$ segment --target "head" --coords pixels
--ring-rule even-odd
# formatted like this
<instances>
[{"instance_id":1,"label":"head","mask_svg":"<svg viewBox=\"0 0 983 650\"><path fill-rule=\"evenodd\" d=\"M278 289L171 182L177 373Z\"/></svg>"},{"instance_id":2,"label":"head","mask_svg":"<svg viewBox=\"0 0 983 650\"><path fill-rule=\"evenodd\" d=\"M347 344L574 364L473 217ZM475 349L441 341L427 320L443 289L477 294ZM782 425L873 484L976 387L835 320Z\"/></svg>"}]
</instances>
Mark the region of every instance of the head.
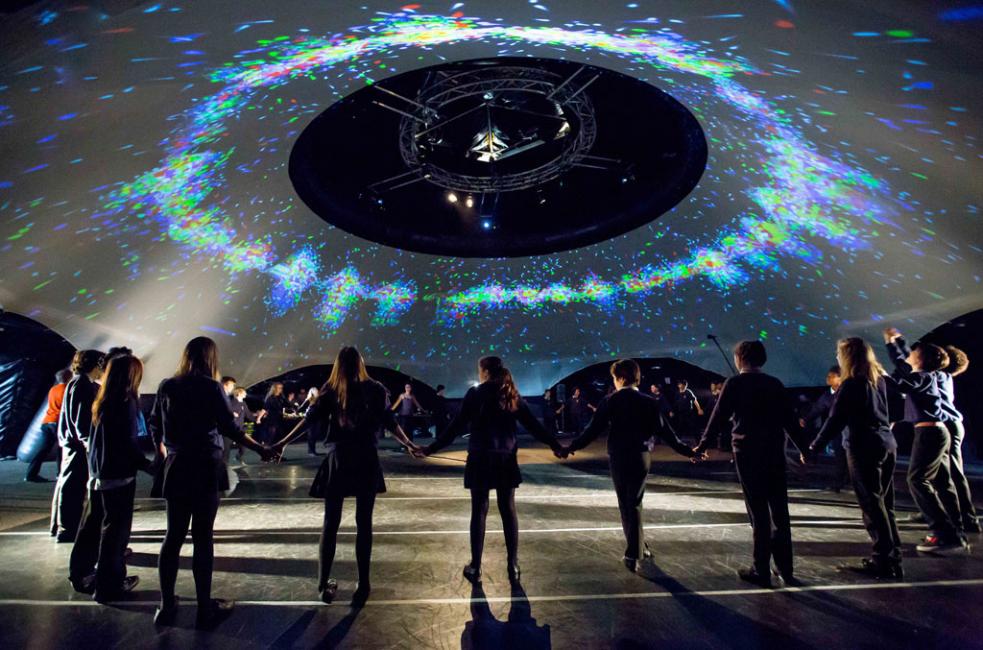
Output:
<instances>
[{"instance_id":1,"label":"head","mask_svg":"<svg viewBox=\"0 0 983 650\"><path fill-rule=\"evenodd\" d=\"M650 392L652 395L659 396L661 393L660 387L656 384L651 384L650 387Z\"/></svg>"},{"instance_id":2,"label":"head","mask_svg":"<svg viewBox=\"0 0 983 650\"><path fill-rule=\"evenodd\" d=\"M610 372L615 388L619 390L626 387L637 387L640 382L641 378L640 368L637 362L632 359L622 359L613 363L610 367Z\"/></svg>"},{"instance_id":3,"label":"head","mask_svg":"<svg viewBox=\"0 0 983 650\"><path fill-rule=\"evenodd\" d=\"M550 389L546 389L543 396L545 400L550 400L552 396L552 393Z\"/></svg>"},{"instance_id":4,"label":"head","mask_svg":"<svg viewBox=\"0 0 983 650\"><path fill-rule=\"evenodd\" d=\"M216 342L207 337L196 337L188 342L184 349L176 374L177 377L193 375L203 376L218 380L220 376L218 372L218 354Z\"/></svg>"},{"instance_id":5,"label":"head","mask_svg":"<svg viewBox=\"0 0 983 650\"><path fill-rule=\"evenodd\" d=\"M321 393L328 389L332 390L336 396L339 405L343 412L347 407L347 399L350 392L350 387L355 383L370 380L363 358L357 349L351 346L344 346L338 352L330 375Z\"/></svg>"},{"instance_id":6,"label":"head","mask_svg":"<svg viewBox=\"0 0 983 650\"><path fill-rule=\"evenodd\" d=\"M235 378L230 376L222 376L221 383L226 395L232 395L236 387L237 382Z\"/></svg>"},{"instance_id":7,"label":"head","mask_svg":"<svg viewBox=\"0 0 983 650\"><path fill-rule=\"evenodd\" d=\"M97 425L105 412L111 408L117 408L130 400L139 400L139 388L143 374L143 365L139 359L130 355L120 355L113 358L109 363L104 376L104 380L92 405L93 424Z\"/></svg>"},{"instance_id":8,"label":"head","mask_svg":"<svg viewBox=\"0 0 983 650\"><path fill-rule=\"evenodd\" d=\"M404 393L408 395L412 393L412 386L409 382L404 385Z\"/></svg>"},{"instance_id":9,"label":"head","mask_svg":"<svg viewBox=\"0 0 983 650\"><path fill-rule=\"evenodd\" d=\"M509 411L517 411L520 397L509 369L505 367L501 358L493 356L487 356L479 359L479 377L482 382L489 382L498 386L499 396L499 403L502 408Z\"/></svg>"},{"instance_id":10,"label":"head","mask_svg":"<svg viewBox=\"0 0 983 650\"><path fill-rule=\"evenodd\" d=\"M91 379L96 380L101 377L105 363L105 355L99 350L80 350L76 352L72 362L71 369L74 374L79 375L86 375Z\"/></svg>"},{"instance_id":11,"label":"head","mask_svg":"<svg viewBox=\"0 0 983 650\"><path fill-rule=\"evenodd\" d=\"M234 389L232 395L235 400L239 402L243 402L247 394L246 390L240 387Z\"/></svg>"},{"instance_id":12,"label":"head","mask_svg":"<svg viewBox=\"0 0 983 650\"><path fill-rule=\"evenodd\" d=\"M57 372L55 376L55 384L63 384L68 382L72 378L73 374L70 369L62 369Z\"/></svg>"},{"instance_id":13,"label":"head","mask_svg":"<svg viewBox=\"0 0 983 650\"><path fill-rule=\"evenodd\" d=\"M880 377L886 374L883 368L877 360L872 347L865 341L857 336L839 340L837 347L837 357L839 364L839 377L843 380L849 378L861 379L875 386Z\"/></svg>"},{"instance_id":14,"label":"head","mask_svg":"<svg viewBox=\"0 0 983 650\"><path fill-rule=\"evenodd\" d=\"M438 384L435 390L435 393L439 396L443 397L445 392L446 388L443 384Z\"/></svg>"},{"instance_id":15,"label":"head","mask_svg":"<svg viewBox=\"0 0 983 650\"><path fill-rule=\"evenodd\" d=\"M572 396L575 400L581 396L581 390L579 387L575 387L572 392Z\"/></svg>"},{"instance_id":16,"label":"head","mask_svg":"<svg viewBox=\"0 0 983 650\"><path fill-rule=\"evenodd\" d=\"M841 370L839 365L831 366L828 371L826 377L826 384L834 391L838 389L841 383Z\"/></svg>"},{"instance_id":17,"label":"head","mask_svg":"<svg viewBox=\"0 0 983 650\"><path fill-rule=\"evenodd\" d=\"M284 392L284 384L280 382L273 382L270 386L267 393L267 398L283 396Z\"/></svg>"},{"instance_id":18,"label":"head","mask_svg":"<svg viewBox=\"0 0 983 650\"><path fill-rule=\"evenodd\" d=\"M677 389L679 393L684 393L688 388L688 381L684 379L681 379L676 382Z\"/></svg>"},{"instance_id":19,"label":"head","mask_svg":"<svg viewBox=\"0 0 983 650\"><path fill-rule=\"evenodd\" d=\"M109 361L118 356L133 355L133 351L129 348L124 346L120 346L116 347L111 347L106 354L106 365Z\"/></svg>"},{"instance_id":20,"label":"head","mask_svg":"<svg viewBox=\"0 0 983 650\"><path fill-rule=\"evenodd\" d=\"M933 372L947 367L949 363L948 355L944 349L939 346L921 341L917 341L911 347L911 351L906 359L907 364L916 372Z\"/></svg>"},{"instance_id":21,"label":"head","mask_svg":"<svg viewBox=\"0 0 983 650\"><path fill-rule=\"evenodd\" d=\"M756 370L764 366L767 360L767 356L764 344L760 341L742 341L737 344L734 349L734 360L735 364L740 371Z\"/></svg>"},{"instance_id":22,"label":"head","mask_svg":"<svg viewBox=\"0 0 983 650\"><path fill-rule=\"evenodd\" d=\"M969 365L969 359L965 352L955 346L947 345L944 349L948 355L949 361L948 365L944 369L947 373L954 377L960 375L968 369Z\"/></svg>"}]
</instances>

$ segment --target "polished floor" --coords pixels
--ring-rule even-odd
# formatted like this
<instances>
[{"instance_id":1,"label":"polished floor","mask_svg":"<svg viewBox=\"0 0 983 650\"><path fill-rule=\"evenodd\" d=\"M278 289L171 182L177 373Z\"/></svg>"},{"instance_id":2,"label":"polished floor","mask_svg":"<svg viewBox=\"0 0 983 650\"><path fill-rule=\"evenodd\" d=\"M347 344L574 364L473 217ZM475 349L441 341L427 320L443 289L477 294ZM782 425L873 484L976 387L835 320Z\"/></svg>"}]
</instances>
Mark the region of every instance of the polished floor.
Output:
<instances>
[{"instance_id":1,"label":"polished floor","mask_svg":"<svg viewBox=\"0 0 983 650\"><path fill-rule=\"evenodd\" d=\"M65 577L70 545L56 544L47 535L47 504L52 486L21 483L24 464L0 463L0 646L7 648L280 647L460 648L748 648L983 647L983 552L950 558L918 557L913 546L924 532L916 525L904 525L907 582L881 583L837 571L836 564L863 556L869 547L852 494L825 491L829 466L792 471L790 496L797 569L806 587L771 591L739 583L734 570L749 563L750 532L741 495L724 455L696 467L660 448L650 479L644 519L655 561L639 575L628 574L620 562L623 540L602 446L598 443L566 462L555 461L547 450L531 443L520 455L525 482L518 491L523 589L510 590L496 508L491 507L483 589L473 589L459 573L468 556L469 501L462 483L464 450L460 444L425 462L406 457L385 440L382 456L389 489L376 504L372 599L359 611L346 605L354 587L353 510L345 511L335 573L341 586L337 603L327 607L316 601L317 542L323 507L306 493L319 461L306 457L302 445L291 449L283 465L265 465L249 454L250 464L236 470L239 482L232 496L224 500L218 515L214 596L238 600L236 612L213 632L195 631L189 542L177 588L184 601L175 627L155 629L151 621L157 593L156 561L165 521L161 502L146 498L150 484L141 477L131 544L130 572L142 578L132 601L102 607L72 591ZM910 500L901 494L901 509L910 510Z\"/></svg>"}]
</instances>

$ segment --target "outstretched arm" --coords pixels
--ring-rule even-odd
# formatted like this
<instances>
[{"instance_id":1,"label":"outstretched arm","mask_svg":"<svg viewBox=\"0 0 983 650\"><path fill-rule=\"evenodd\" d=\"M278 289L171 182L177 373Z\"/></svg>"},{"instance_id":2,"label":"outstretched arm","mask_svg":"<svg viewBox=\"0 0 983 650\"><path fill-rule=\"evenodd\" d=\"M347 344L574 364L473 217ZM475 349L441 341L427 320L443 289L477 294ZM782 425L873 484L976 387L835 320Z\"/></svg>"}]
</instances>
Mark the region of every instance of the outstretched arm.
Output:
<instances>
[{"instance_id":1,"label":"outstretched arm","mask_svg":"<svg viewBox=\"0 0 983 650\"><path fill-rule=\"evenodd\" d=\"M602 433L607 430L610 424L610 401L606 399L601 402L584 431L567 446L567 451L572 453L586 447L592 442Z\"/></svg>"},{"instance_id":2,"label":"outstretched arm","mask_svg":"<svg viewBox=\"0 0 983 650\"><path fill-rule=\"evenodd\" d=\"M457 436L461 434L471 421L477 410L477 394L473 388L466 394L461 410L451 421L431 444L424 448L425 455L431 455L451 444Z\"/></svg>"},{"instance_id":3,"label":"outstretched arm","mask_svg":"<svg viewBox=\"0 0 983 650\"><path fill-rule=\"evenodd\" d=\"M555 452L562 451L562 448L556 439L531 412L524 400L520 400L516 414L516 418L531 435L539 441L551 448Z\"/></svg>"},{"instance_id":4,"label":"outstretched arm","mask_svg":"<svg viewBox=\"0 0 983 650\"><path fill-rule=\"evenodd\" d=\"M708 448L717 442L719 433L725 426L729 426L734 410L734 390L730 380L725 382L698 446L693 450L697 455L701 454Z\"/></svg>"}]
</instances>

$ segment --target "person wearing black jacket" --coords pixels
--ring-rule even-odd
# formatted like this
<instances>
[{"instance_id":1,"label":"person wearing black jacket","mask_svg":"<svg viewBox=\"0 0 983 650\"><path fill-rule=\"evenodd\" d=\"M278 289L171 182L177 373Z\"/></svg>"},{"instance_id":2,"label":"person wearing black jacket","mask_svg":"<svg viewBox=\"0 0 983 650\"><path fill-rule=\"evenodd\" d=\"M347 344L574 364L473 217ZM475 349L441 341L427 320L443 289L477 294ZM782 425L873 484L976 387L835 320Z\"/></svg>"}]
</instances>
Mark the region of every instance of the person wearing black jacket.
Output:
<instances>
[{"instance_id":1,"label":"person wearing black jacket","mask_svg":"<svg viewBox=\"0 0 983 650\"><path fill-rule=\"evenodd\" d=\"M687 457L694 457L694 452L680 440L663 418L660 405L656 399L639 392L640 368L633 359L615 361L609 368L616 391L602 400L584 432L570 443L561 455L571 454L587 446L602 433L609 431L607 443L612 480L616 491L622 524L627 544L623 559L625 566L632 572L636 571L639 560L650 555L644 540L642 509L647 477L651 466L650 442L654 435L660 437L676 452Z\"/></svg>"},{"instance_id":2,"label":"person wearing black jacket","mask_svg":"<svg viewBox=\"0 0 983 650\"><path fill-rule=\"evenodd\" d=\"M257 442L237 428L225 394L218 380L218 354L215 342L207 337L197 337L186 344L176 375L160 383L149 423L149 429L159 455L164 458L153 495L166 499L167 528L159 557L161 603L153 619L157 625L173 624L176 614L175 586L180 552L190 526L194 548L192 564L198 605L197 627L210 627L232 610L233 602L210 598L214 552L213 529L221 492L229 489L228 473L223 458L223 436L228 437L256 451L265 461L276 457L270 448Z\"/></svg>"},{"instance_id":3,"label":"person wearing black jacket","mask_svg":"<svg viewBox=\"0 0 983 650\"><path fill-rule=\"evenodd\" d=\"M345 497L356 498L356 538L355 547L358 572L358 584L352 599L352 606L362 607L370 594L370 564L372 548L372 521L376 495L387 491L377 451L378 440L384 429L392 430L397 439L412 452L420 451L397 422L395 413L390 407L388 392L383 385L369 378L363 358L355 347L340 348L330 376L313 405L289 435L274 446L278 452L305 431L327 433L325 457L310 489L310 496L324 500L324 517L319 548L319 573L318 588L322 602L332 603L338 587L331 574Z\"/></svg>"},{"instance_id":4,"label":"person wearing black jacket","mask_svg":"<svg viewBox=\"0 0 983 650\"><path fill-rule=\"evenodd\" d=\"M79 350L74 356L71 368L75 376L67 384L59 416L57 434L61 452L61 457L58 480L55 487L52 505L51 530L58 543L74 542L82 518L88 482L88 470L86 452L91 426L91 409L98 390L97 381L102 375L105 354L97 350Z\"/></svg>"},{"instance_id":5,"label":"person wearing black jacket","mask_svg":"<svg viewBox=\"0 0 983 650\"><path fill-rule=\"evenodd\" d=\"M800 584L793 574L793 553L787 491L785 440L787 435L801 452L807 452L807 444L781 380L760 371L767 359L765 347L760 341L744 341L735 346L734 361L741 373L727 379L700 442L693 452L700 454L713 445L720 432L730 425L735 464L753 528L753 568L738 570L740 579L765 587L772 587L770 564L772 556L779 573L787 585Z\"/></svg>"},{"instance_id":6,"label":"person wearing black jacket","mask_svg":"<svg viewBox=\"0 0 983 650\"><path fill-rule=\"evenodd\" d=\"M481 582L481 565L490 490L496 490L498 507L502 520L507 553L509 583L518 584L520 580L520 568L518 562L518 522L515 504L515 488L522 482L517 459L517 422L539 441L549 446L558 457L564 449L534 416L518 392L510 372L499 357L490 356L479 359L479 385L470 389L464 399L461 410L433 443L423 449L419 455L428 456L447 446L466 429L470 430L464 484L471 492L471 515L470 530L471 562L464 567L463 574L472 584Z\"/></svg>"},{"instance_id":7,"label":"person wearing black jacket","mask_svg":"<svg viewBox=\"0 0 983 650\"><path fill-rule=\"evenodd\" d=\"M955 391L953 379L967 370L970 361L964 351L948 344L945 348L950 364L942 371L945 376L941 386L941 394L943 398L943 406L946 417L945 423L951 438L949 459L950 475L957 493L963 531L969 533L981 533L981 528L973 501L969 484L964 468L962 449L965 433L962 414L955 405Z\"/></svg>"},{"instance_id":8,"label":"person wearing black jacket","mask_svg":"<svg viewBox=\"0 0 983 650\"><path fill-rule=\"evenodd\" d=\"M897 452L897 445L890 427L885 371L877 361L872 348L862 339L855 337L839 340L837 352L842 380L835 394L828 417L809 448L811 452L822 449L835 437L839 437L847 459L850 474L866 528L873 542L872 556L862 560L859 566L848 565L843 568L880 578L903 579L901 544L894 509L894 475Z\"/></svg>"},{"instance_id":9,"label":"person wearing black jacket","mask_svg":"<svg viewBox=\"0 0 983 650\"><path fill-rule=\"evenodd\" d=\"M72 551L70 563L70 580L75 584L94 573L94 581L83 580L83 592L91 584L94 600L101 602L115 600L133 589L139 581L137 576L127 576L124 557L131 530L137 470L150 471L151 463L140 450L137 441L139 426L139 387L144 368L138 358L124 354L110 360L100 389L92 407L92 427L88 455L90 483L89 499L90 505Z\"/></svg>"},{"instance_id":10,"label":"person wearing black jacket","mask_svg":"<svg viewBox=\"0 0 983 650\"><path fill-rule=\"evenodd\" d=\"M837 391L841 382L841 371L839 365L830 367L826 376L826 383L829 390L825 391L810 407L800 420L800 425L811 434L817 434L828 418ZM832 486L833 492L840 492L849 478L849 471L846 453L839 436L833 436L829 442L834 454L836 473Z\"/></svg>"}]
</instances>

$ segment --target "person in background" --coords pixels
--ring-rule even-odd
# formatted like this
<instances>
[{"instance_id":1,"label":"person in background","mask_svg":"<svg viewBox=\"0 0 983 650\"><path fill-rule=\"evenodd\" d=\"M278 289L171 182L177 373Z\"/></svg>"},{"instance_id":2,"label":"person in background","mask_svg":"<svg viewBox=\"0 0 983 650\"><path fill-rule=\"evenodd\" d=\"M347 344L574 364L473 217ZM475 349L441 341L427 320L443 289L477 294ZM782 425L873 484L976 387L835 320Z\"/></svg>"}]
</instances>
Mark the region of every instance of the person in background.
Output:
<instances>
[{"instance_id":1,"label":"person in background","mask_svg":"<svg viewBox=\"0 0 983 650\"><path fill-rule=\"evenodd\" d=\"M609 368L616 391L602 400L585 431L561 452L562 458L585 447L600 435L609 431L607 444L611 471L627 545L623 561L629 571L636 572L639 561L651 555L645 542L642 518L642 503L651 463L649 441L654 436L660 437L676 452L687 457L694 457L694 452L679 440L664 420L658 401L637 391L641 378L638 363L631 359L615 361Z\"/></svg>"},{"instance_id":2,"label":"person in background","mask_svg":"<svg viewBox=\"0 0 983 650\"><path fill-rule=\"evenodd\" d=\"M946 377L941 384L944 410L947 417L945 421L951 438L949 458L950 462L950 475L958 497L963 530L968 533L981 533L981 528L973 501L969 484L964 468L962 448L965 436L962 413L955 406L955 394L953 378L965 372L969 365L968 356L960 349L948 344L945 348L949 358L949 364L942 370Z\"/></svg>"},{"instance_id":3,"label":"person in background","mask_svg":"<svg viewBox=\"0 0 983 650\"><path fill-rule=\"evenodd\" d=\"M557 433L557 407L553 398L553 393L551 389L546 389L543 396L542 419L544 426L549 433L555 436Z\"/></svg>"},{"instance_id":4,"label":"person in background","mask_svg":"<svg viewBox=\"0 0 983 650\"><path fill-rule=\"evenodd\" d=\"M159 625L173 625L178 605L175 590L181 549L190 528L194 547L192 563L198 606L196 624L199 628L210 628L229 613L234 605L230 602L211 598L211 590L214 549L213 529L221 492L229 489L228 474L223 458L222 436L230 437L259 453L263 460L271 460L276 456L270 448L257 442L238 428L219 380L217 345L208 337L195 337L185 346L176 374L160 383L149 423L151 436L163 461L158 495L166 500L166 533L160 550L158 567L162 602L155 613L154 622Z\"/></svg>"},{"instance_id":5,"label":"person in background","mask_svg":"<svg viewBox=\"0 0 983 650\"><path fill-rule=\"evenodd\" d=\"M720 431L730 427L736 469L745 499L753 531L753 564L751 568L737 570L740 579L769 589L772 585L770 564L773 557L779 575L789 587L801 584L794 576L793 552L787 490L785 443L787 435L803 455L807 450L807 443L781 381L761 371L767 360L765 346L759 341L742 341L734 348L734 362L740 373L725 381L719 400L694 453L700 455L713 444Z\"/></svg>"},{"instance_id":6,"label":"person in background","mask_svg":"<svg viewBox=\"0 0 983 650\"><path fill-rule=\"evenodd\" d=\"M287 403L284 393L284 385L279 382L273 382L270 387L264 400L263 410L267 412L259 428L259 437L262 442L269 443L280 439L284 432Z\"/></svg>"},{"instance_id":7,"label":"person in background","mask_svg":"<svg viewBox=\"0 0 983 650\"><path fill-rule=\"evenodd\" d=\"M901 334L896 328L887 328L884 332L886 347L895 368L888 383L906 396L914 426L914 436L907 475L910 492L919 510L925 517L931 533L915 548L920 552L940 555L967 554L970 548L961 529L962 523L958 497L950 472L950 435L946 423L945 401L942 394L943 386L951 377L942 371L949 363L948 355L942 347L919 341L909 347Z\"/></svg>"},{"instance_id":8,"label":"person in background","mask_svg":"<svg viewBox=\"0 0 983 650\"><path fill-rule=\"evenodd\" d=\"M680 379L676 381L677 393L674 400L673 411L675 415L677 426L677 433L681 436L698 436L699 420L704 414L702 407L694 392L689 388L687 379Z\"/></svg>"},{"instance_id":9,"label":"person in background","mask_svg":"<svg viewBox=\"0 0 983 650\"><path fill-rule=\"evenodd\" d=\"M824 423L809 448L811 452L823 449L834 437L840 437L858 503L863 514L864 523L873 543L872 556L861 560L859 566L848 565L841 568L881 578L903 580L901 544L894 509L894 473L896 464L897 444L890 428L885 370L878 362L870 345L856 337L839 340L837 348L839 366L835 367L836 377L840 378Z\"/></svg>"},{"instance_id":10,"label":"person in background","mask_svg":"<svg viewBox=\"0 0 983 650\"><path fill-rule=\"evenodd\" d=\"M61 448L60 470L54 493L52 506L51 533L59 543L74 542L82 517L88 482L88 468L86 451L91 430L91 409L98 390L97 382L102 374L105 354L97 350L79 350L74 356L71 368L74 375L66 386L58 423L58 442Z\"/></svg>"},{"instance_id":11,"label":"person in background","mask_svg":"<svg viewBox=\"0 0 983 650\"><path fill-rule=\"evenodd\" d=\"M708 421L719 400L719 397L723 387L723 382L712 382L710 386L710 396L706 407L704 410L707 420ZM730 430L725 428L720 434L718 442L718 449L727 453L731 453L732 449L730 433Z\"/></svg>"},{"instance_id":12,"label":"person in background","mask_svg":"<svg viewBox=\"0 0 983 650\"><path fill-rule=\"evenodd\" d=\"M412 387L410 383L406 383L404 387L404 391L391 406L392 410L397 413L397 421L411 441L414 437L413 416L415 412L423 410L416 398L412 393Z\"/></svg>"},{"instance_id":13,"label":"person in background","mask_svg":"<svg viewBox=\"0 0 983 650\"><path fill-rule=\"evenodd\" d=\"M568 431L577 435L579 435L583 430L585 422L589 417L589 413L597 409L591 405L583 395L580 387L574 387L572 393L565 406L565 411L568 421Z\"/></svg>"},{"instance_id":14,"label":"person in background","mask_svg":"<svg viewBox=\"0 0 983 650\"><path fill-rule=\"evenodd\" d=\"M810 437L814 437L825 423L841 383L841 373L840 366L836 365L829 368L825 379L828 390L813 402L809 409L800 420L800 424ZM843 446L843 437L835 435L829 439L829 444L833 451L836 467L836 473L831 487L834 492L840 492L850 477L846 452Z\"/></svg>"},{"instance_id":15,"label":"person in background","mask_svg":"<svg viewBox=\"0 0 983 650\"><path fill-rule=\"evenodd\" d=\"M24 480L28 482L43 483L51 482L40 475L40 468L58 442L58 423L67 384L72 379L72 370L64 369L57 372L55 376L55 383L49 390L47 397L47 407L41 423L40 430L44 439L43 444L34 458L29 464Z\"/></svg>"},{"instance_id":16,"label":"person in background","mask_svg":"<svg viewBox=\"0 0 983 650\"><path fill-rule=\"evenodd\" d=\"M131 530L137 470L151 471L151 462L140 450L137 439L140 427L139 386L142 379L143 365L135 356L117 353L109 360L102 385L92 406L92 429L88 457L90 481L89 506L72 550L70 562L70 580L79 592L92 593L96 602L108 602L118 599L138 585L138 576L126 576L125 553Z\"/></svg>"},{"instance_id":17,"label":"person in background","mask_svg":"<svg viewBox=\"0 0 983 650\"><path fill-rule=\"evenodd\" d=\"M237 384L237 380L231 376L223 376L220 382L227 398L231 404L233 392L235 391Z\"/></svg>"},{"instance_id":18,"label":"person in background","mask_svg":"<svg viewBox=\"0 0 983 650\"><path fill-rule=\"evenodd\" d=\"M507 571L510 584L517 585L520 581L520 568L518 562L518 520L515 505L515 489L522 481L517 460L518 443L516 435L518 422L536 439L549 446L558 457L564 449L533 415L519 394L510 372L499 357L482 357L478 364L479 385L470 389L464 399L461 410L435 441L421 451L419 455L430 456L448 445L467 428L471 430L463 484L471 493L471 510L470 533L471 560L463 569L463 576L472 583L481 582L481 568L490 490L496 490L498 508L501 515L507 553Z\"/></svg>"},{"instance_id":19,"label":"person in background","mask_svg":"<svg viewBox=\"0 0 983 650\"><path fill-rule=\"evenodd\" d=\"M450 413L447 399L445 395L446 387L442 384L438 384L436 388L434 405L431 411L431 419L434 430L434 438L440 434L450 421Z\"/></svg>"},{"instance_id":20,"label":"person in background","mask_svg":"<svg viewBox=\"0 0 983 650\"><path fill-rule=\"evenodd\" d=\"M259 424L266 414L265 410L261 409L254 413L245 402L247 392L245 388L240 387L236 387L232 394L232 399L230 405L234 418L236 427L246 433L250 425ZM233 445L237 451L237 458L239 465L244 464L244 445L234 442Z\"/></svg>"}]
</instances>

